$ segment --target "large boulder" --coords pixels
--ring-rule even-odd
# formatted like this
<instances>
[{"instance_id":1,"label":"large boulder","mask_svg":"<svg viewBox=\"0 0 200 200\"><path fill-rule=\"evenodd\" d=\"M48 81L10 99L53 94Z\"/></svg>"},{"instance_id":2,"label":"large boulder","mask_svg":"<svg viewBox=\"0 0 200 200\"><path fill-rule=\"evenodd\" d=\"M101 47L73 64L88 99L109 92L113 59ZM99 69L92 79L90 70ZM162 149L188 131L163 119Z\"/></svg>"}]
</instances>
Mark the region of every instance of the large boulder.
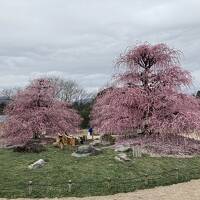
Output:
<instances>
[{"instance_id":1,"label":"large boulder","mask_svg":"<svg viewBox=\"0 0 200 200\"><path fill-rule=\"evenodd\" d=\"M79 146L77 150L75 151L77 152L72 153L72 156L80 158L81 157L85 157L93 155L93 156L96 155L100 154L102 151L102 150L91 145L81 145L83 146Z\"/></svg>"},{"instance_id":2,"label":"large boulder","mask_svg":"<svg viewBox=\"0 0 200 200\"><path fill-rule=\"evenodd\" d=\"M93 150L93 146L89 145L81 145L83 146L79 146L76 152L76 153L81 154L91 153Z\"/></svg>"}]
</instances>

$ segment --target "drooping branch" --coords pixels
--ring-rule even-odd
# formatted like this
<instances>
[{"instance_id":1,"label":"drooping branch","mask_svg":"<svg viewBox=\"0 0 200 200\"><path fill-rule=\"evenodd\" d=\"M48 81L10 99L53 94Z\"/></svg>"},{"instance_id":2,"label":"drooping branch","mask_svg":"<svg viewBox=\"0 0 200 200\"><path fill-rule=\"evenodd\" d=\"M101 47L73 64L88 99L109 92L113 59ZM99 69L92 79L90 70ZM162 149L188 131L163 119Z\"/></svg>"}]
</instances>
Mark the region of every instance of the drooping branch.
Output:
<instances>
[{"instance_id":1,"label":"drooping branch","mask_svg":"<svg viewBox=\"0 0 200 200\"><path fill-rule=\"evenodd\" d=\"M182 93L181 88L184 86L188 86L191 82L191 74L181 68L179 60L179 51L170 48L164 44L152 45L145 43L128 50L120 56L117 62L118 69L120 67L120 72L114 76L116 85L103 91L100 95L97 96L92 113L92 125L100 132L113 132L122 136L127 132L132 133L139 128L145 134L156 134L160 133L161 136L184 134L188 134L200 130L200 109L198 100L194 97Z\"/></svg>"}]
</instances>

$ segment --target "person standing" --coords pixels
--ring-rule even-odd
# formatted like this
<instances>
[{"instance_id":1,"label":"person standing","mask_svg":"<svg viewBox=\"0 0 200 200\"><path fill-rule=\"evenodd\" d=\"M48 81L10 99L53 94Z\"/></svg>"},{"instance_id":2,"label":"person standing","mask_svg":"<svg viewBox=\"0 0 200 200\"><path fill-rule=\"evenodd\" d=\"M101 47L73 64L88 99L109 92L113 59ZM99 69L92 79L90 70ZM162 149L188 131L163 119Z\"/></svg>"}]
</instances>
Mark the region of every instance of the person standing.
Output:
<instances>
[{"instance_id":1,"label":"person standing","mask_svg":"<svg viewBox=\"0 0 200 200\"><path fill-rule=\"evenodd\" d=\"M91 126L88 130L88 136L92 136L92 141L93 139L93 128Z\"/></svg>"}]
</instances>

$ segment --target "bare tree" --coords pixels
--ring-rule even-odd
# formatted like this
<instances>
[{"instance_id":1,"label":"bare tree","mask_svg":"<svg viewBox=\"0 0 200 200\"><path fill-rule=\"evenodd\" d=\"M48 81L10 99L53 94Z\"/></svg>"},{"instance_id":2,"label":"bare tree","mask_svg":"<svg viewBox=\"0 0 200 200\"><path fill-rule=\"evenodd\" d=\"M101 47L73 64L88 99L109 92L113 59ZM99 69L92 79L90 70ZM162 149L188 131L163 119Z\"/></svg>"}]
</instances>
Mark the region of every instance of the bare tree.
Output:
<instances>
[{"instance_id":1,"label":"bare tree","mask_svg":"<svg viewBox=\"0 0 200 200\"><path fill-rule=\"evenodd\" d=\"M16 95L16 94L22 89L18 87L15 87L11 88L5 88L0 91L0 96L5 96L11 99L12 99L12 97Z\"/></svg>"},{"instance_id":2,"label":"bare tree","mask_svg":"<svg viewBox=\"0 0 200 200\"><path fill-rule=\"evenodd\" d=\"M72 80L66 80L59 77L53 76L47 78L56 86L57 90L57 97L63 101L69 102L73 102L80 101L83 99L89 98L90 95L82 88L80 86L76 81Z\"/></svg>"}]
</instances>

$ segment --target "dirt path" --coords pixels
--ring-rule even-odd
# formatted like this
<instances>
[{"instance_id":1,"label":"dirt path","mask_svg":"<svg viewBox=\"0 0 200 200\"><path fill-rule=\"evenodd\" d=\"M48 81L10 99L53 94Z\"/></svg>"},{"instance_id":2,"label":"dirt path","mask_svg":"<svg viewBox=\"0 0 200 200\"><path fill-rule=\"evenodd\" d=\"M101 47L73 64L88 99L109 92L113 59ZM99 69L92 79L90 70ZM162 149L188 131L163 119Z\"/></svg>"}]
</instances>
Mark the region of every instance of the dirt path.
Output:
<instances>
[{"instance_id":1,"label":"dirt path","mask_svg":"<svg viewBox=\"0 0 200 200\"><path fill-rule=\"evenodd\" d=\"M62 198L58 200L200 200L200 180L194 180L187 183L183 183L169 186L159 187L153 189L149 189L137 191L132 193L120 194L118 194L110 196L92 197L78 198ZM46 199L48 198L44 199L42 200L48 200ZM1 200L6 200L4 199L0 199ZM22 199L17 199L20 200L24 200Z\"/></svg>"}]
</instances>

